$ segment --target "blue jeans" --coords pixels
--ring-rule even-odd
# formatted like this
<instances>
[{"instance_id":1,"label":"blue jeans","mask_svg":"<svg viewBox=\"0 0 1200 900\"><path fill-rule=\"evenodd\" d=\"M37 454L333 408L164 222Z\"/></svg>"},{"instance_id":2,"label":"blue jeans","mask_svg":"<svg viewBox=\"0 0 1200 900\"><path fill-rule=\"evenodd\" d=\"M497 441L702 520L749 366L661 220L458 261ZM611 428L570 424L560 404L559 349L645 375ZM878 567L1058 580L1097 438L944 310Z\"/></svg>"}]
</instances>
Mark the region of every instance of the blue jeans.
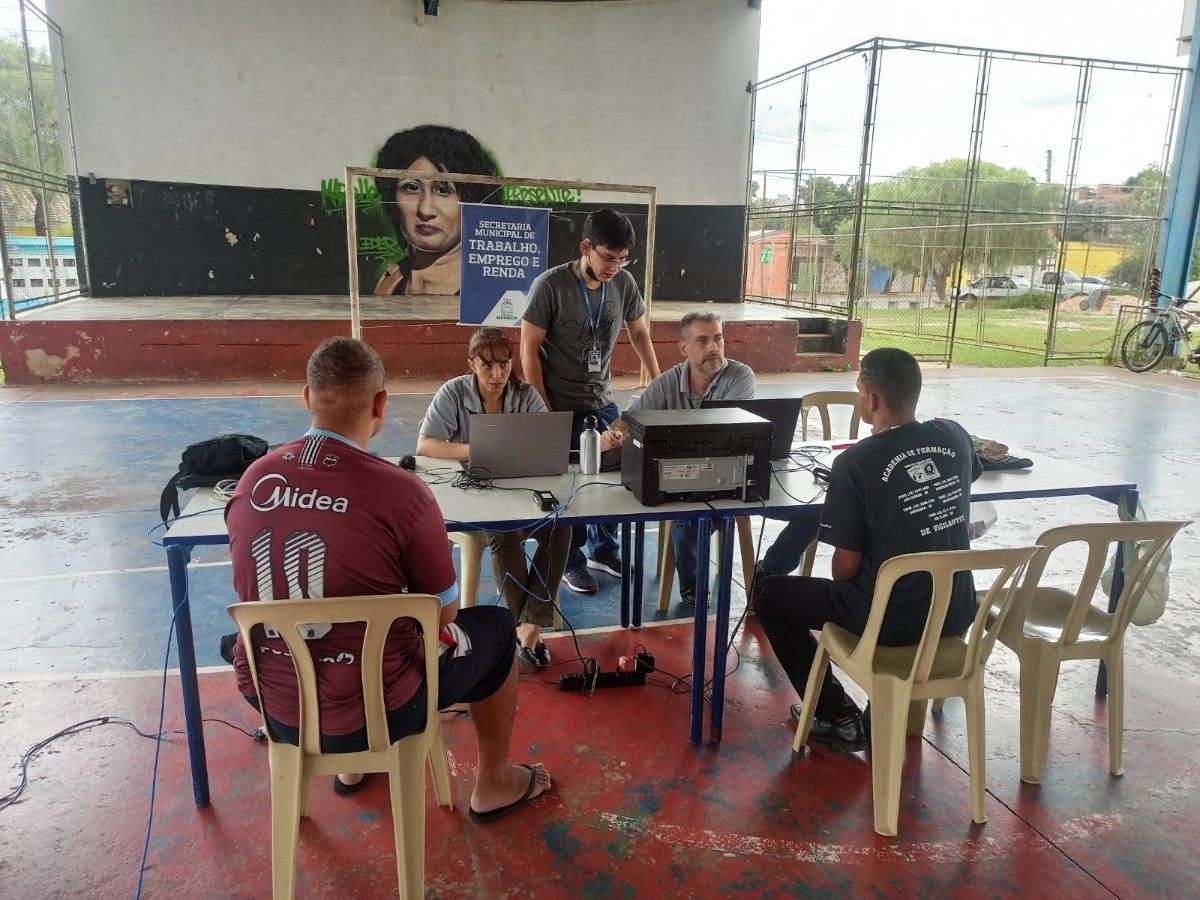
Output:
<instances>
[{"instance_id":1,"label":"blue jeans","mask_svg":"<svg viewBox=\"0 0 1200 900\"><path fill-rule=\"evenodd\" d=\"M671 526L671 537L674 550L676 569L681 594L689 594L694 596L696 587L696 572L699 537L696 521L688 520L674 520Z\"/></svg>"},{"instance_id":2,"label":"blue jeans","mask_svg":"<svg viewBox=\"0 0 1200 900\"><path fill-rule=\"evenodd\" d=\"M566 566L566 572L577 571L587 566L583 547L588 546L588 554L593 558L611 559L619 556L618 550L619 546L615 525L603 524L574 527L571 544ZM585 429L585 419L589 416L595 416L597 420L597 430L602 431L619 418L620 411L615 403L593 411L573 411L571 449L578 451L580 436Z\"/></svg>"},{"instance_id":3,"label":"blue jeans","mask_svg":"<svg viewBox=\"0 0 1200 900\"><path fill-rule=\"evenodd\" d=\"M806 510L803 515L790 520L771 546L762 557L757 572L763 575L789 575L800 566L806 548L817 539L819 528L819 520Z\"/></svg>"}]
</instances>

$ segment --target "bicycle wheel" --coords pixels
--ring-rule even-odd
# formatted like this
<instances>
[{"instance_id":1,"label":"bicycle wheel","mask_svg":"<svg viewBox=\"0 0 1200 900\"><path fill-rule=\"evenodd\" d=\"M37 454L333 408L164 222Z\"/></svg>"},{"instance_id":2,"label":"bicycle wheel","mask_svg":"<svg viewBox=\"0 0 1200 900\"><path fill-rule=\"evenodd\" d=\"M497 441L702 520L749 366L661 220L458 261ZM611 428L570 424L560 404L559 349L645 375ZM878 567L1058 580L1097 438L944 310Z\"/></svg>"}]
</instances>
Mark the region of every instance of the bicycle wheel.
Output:
<instances>
[{"instance_id":1,"label":"bicycle wheel","mask_svg":"<svg viewBox=\"0 0 1200 900\"><path fill-rule=\"evenodd\" d=\"M1154 320L1139 322L1128 333L1122 343L1121 355L1124 366L1134 372L1145 372L1159 364L1167 352L1169 342L1167 333L1161 322Z\"/></svg>"}]
</instances>

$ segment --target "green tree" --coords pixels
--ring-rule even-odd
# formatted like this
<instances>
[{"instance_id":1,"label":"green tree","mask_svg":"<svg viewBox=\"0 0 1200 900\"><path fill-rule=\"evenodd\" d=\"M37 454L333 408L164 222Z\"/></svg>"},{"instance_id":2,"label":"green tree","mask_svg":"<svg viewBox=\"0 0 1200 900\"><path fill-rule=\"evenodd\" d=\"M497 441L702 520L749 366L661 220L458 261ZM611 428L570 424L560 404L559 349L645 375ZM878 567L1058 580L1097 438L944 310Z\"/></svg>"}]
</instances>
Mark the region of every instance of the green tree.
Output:
<instances>
[{"instance_id":1,"label":"green tree","mask_svg":"<svg viewBox=\"0 0 1200 900\"><path fill-rule=\"evenodd\" d=\"M863 262L929 278L941 301L947 301L946 284L961 260L967 271L1002 271L1017 265L1032 265L1054 249L1056 236L1046 222L1060 207L1062 187L1038 182L1028 171L979 162L963 256L963 207L966 190L968 160L951 159L921 167L909 168L893 178L869 184L863 217ZM840 223L834 253L845 266L849 264L853 217Z\"/></svg>"},{"instance_id":2,"label":"green tree","mask_svg":"<svg viewBox=\"0 0 1200 900\"><path fill-rule=\"evenodd\" d=\"M801 214L806 218L811 214L818 233L829 235L837 234L843 223L853 218L854 204L853 179L847 179L844 183L840 183L826 176L813 175L802 186L800 200L801 204Z\"/></svg>"},{"instance_id":3,"label":"green tree","mask_svg":"<svg viewBox=\"0 0 1200 900\"><path fill-rule=\"evenodd\" d=\"M66 174L65 161L59 126L59 105L54 82L52 61L47 47L30 46L30 62L33 78L32 110L24 46L20 40L9 37L0 37L0 161L34 172L40 170L36 143L40 137L42 152L41 166L48 174L61 177ZM34 189L31 179L21 179L30 198L31 221L8 223L10 227L16 225L32 226L38 235L47 234L45 211L42 207L42 192ZM34 127L34 110L38 126L36 133Z\"/></svg>"},{"instance_id":4,"label":"green tree","mask_svg":"<svg viewBox=\"0 0 1200 900\"><path fill-rule=\"evenodd\" d=\"M1130 291L1140 295L1145 291L1144 279L1148 271L1147 260L1156 261L1157 247L1150 246L1150 236L1154 230L1145 222L1131 222L1123 225L1121 238L1131 249L1117 266L1107 276L1114 284L1127 286ZM1123 185L1128 191L1122 210L1124 214L1158 218L1162 216L1160 198L1167 176L1158 164L1152 162L1136 174L1127 178ZM1194 248L1189 276L1190 281L1200 279L1200 254Z\"/></svg>"}]
</instances>

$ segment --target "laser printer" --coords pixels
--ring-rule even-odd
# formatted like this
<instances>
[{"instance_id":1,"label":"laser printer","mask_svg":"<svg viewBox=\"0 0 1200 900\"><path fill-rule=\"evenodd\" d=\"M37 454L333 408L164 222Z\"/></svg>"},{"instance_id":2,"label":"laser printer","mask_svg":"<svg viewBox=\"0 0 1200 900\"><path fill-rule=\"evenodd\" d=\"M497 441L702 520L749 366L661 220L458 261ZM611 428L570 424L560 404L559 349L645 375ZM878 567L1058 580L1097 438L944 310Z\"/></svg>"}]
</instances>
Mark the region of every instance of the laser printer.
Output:
<instances>
[{"instance_id":1,"label":"laser printer","mask_svg":"<svg viewBox=\"0 0 1200 900\"><path fill-rule=\"evenodd\" d=\"M622 418L627 427L627 434L621 448L622 483L645 505L654 506L670 501L703 501L719 499L736 499L749 502L766 501L769 497L771 475L770 454L774 427L768 420L740 409L695 409L691 410L638 410L625 412Z\"/></svg>"}]
</instances>

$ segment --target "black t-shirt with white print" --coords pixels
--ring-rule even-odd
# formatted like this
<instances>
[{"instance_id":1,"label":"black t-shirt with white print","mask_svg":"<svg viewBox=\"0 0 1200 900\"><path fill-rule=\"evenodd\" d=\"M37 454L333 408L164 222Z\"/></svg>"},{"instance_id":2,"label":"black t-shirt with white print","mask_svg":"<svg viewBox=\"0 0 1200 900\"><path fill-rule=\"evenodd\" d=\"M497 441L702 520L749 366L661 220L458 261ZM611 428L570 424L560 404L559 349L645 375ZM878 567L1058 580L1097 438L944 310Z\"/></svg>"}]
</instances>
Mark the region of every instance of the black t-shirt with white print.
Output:
<instances>
[{"instance_id":1,"label":"black t-shirt with white print","mask_svg":"<svg viewBox=\"0 0 1200 900\"><path fill-rule=\"evenodd\" d=\"M820 540L835 547L863 553L862 568L854 583L865 595L872 596L879 567L890 558L907 553L969 549L970 484L983 472L967 431L951 420L937 420L914 422L865 438L835 458L822 517ZM908 575L895 586L885 619L884 632L919 633L928 612L930 593L928 574ZM943 634L962 634L968 629L975 614L975 592L971 572L957 573Z\"/></svg>"}]
</instances>

